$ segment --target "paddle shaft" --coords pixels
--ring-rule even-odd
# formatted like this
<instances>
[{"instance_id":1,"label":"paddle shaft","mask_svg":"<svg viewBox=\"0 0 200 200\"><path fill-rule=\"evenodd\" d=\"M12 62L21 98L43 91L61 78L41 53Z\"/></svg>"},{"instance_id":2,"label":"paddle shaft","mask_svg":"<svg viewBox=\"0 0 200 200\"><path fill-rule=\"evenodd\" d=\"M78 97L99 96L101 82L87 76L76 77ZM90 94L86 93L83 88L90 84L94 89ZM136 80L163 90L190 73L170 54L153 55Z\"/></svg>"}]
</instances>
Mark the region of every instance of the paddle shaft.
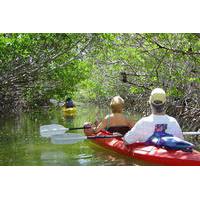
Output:
<instances>
[{"instance_id":1,"label":"paddle shaft","mask_svg":"<svg viewBox=\"0 0 200 200\"><path fill-rule=\"evenodd\" d=\"M117 136L113 135L107 135L103 136L105 135L101 136L97 136L93 135L95 136L87 136L87 139L97 139L110 138L122 137L122 134L121 136L119 135L115 135Z\"/></svg>"},{"instance_id":2,"label":"paddle shaft","mask_svg":"<svg viewBox=\"0 0 200 200\"><path fill-rule=\"evenodd\" d=\"M75 130L84 129L88 129L92 127L75 127L73 128L69 128L69 130Z\"/></svg>"},{"instance_id":3,"label":"paddle shaft","mask_svg":"<svg viewBox=\"0 0 200 200\"><path fill-rule=\"evenodd\" d=\"M122 135L96 135L84 136L72 133L66 133L68 134L56 135L52 135L51 140L53 144L71 144L76 143L82 141L86 139L107 139L123 137ZM191 133L190 131L189 133Z\"/></svg>"},{"instance_id":4,"label":"paddle shaft","mask_svg":"<svg viewBox=\"0 0 200 200\"><path fill-rule=\"evenodd\" d=\"M116 135L111 135L99 136L93 135L95 136L87 136L87 139L96 139L100 138L98 139L105 138L110 138L123 137L122 135L118 135L114 136ZM185 136L186 135L200 135L200 132L183 132Z\"/></svg>"},{"instance_id":5,"label":"paddle shaft","mask_svg":"<svg viewBox=\"0 0 200 200\"><path fill-rule=\"evenodd\" d=\"M183 135L200 135L200 132L183 132ZM76 127L74 128L69 128L69 130L74 130L87 129L92 128L90 127Z\"/></svg>"},{"instance_id":6,"label":"paddle shaft","mask_svg":"<svg viewBox=\"0 0 200 200\"><path fill-rule=\"evenodd\" d=\"M200 135L200 132L183 132L183 135ZM76 130L85 129L89 129L92 127L86 127L88 126L84 127L79 127L69 128L69 130Z\"/></svg>"},{"instance_id":7,"label":"paddle shaft","mask_svg":"<svg viewBox=\"0 0 200 200\"><path fill-rule=\"evenodd\" d=\"M118 135L114 136L116 135L111 135L99 136L93 135L95 136L87 136L87 139L91 139L106 138L111 138L120 137L124 137L122 135ZM186 135L200 135L200 132L183 132L185 136Z\"/></svg>"},{"instance_id":8,"label":"paddle shaft","mask_svg":"<svg viewBox=\"0 0 200 200\"><path fill-rule=\"evenodd\" d=\"M183 135L200 135L200 132L183 132Z\"/></svg>"}]
</instances>

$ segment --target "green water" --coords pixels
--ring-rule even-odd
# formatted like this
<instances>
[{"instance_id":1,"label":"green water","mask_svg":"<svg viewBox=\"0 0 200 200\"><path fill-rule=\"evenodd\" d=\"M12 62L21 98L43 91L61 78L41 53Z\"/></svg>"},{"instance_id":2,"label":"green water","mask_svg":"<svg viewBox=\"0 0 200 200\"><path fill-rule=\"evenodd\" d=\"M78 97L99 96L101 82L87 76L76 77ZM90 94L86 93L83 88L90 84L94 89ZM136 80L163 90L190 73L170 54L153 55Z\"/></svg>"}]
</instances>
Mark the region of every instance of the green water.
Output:
<instances>
[{"instance_id":1,"label":"green water","mask_svg":"<svg viewBox=\"0 0 200 200\"><path fill-rule=\"evenodd\" d=\"M100 147L89 141L80 142L75 144L59 145L52 144L49 139L40 137L39 128L41 125L54 124L60 124L66 127L81 127L85 121L93 121L97 116L100 120L110 110L97 108L98 107L90 105L84 107L82 106L78 107L77 115L73 116L64 116L60 108L54 109L44 109L38 112L23 113L18 116L0 118L0 165L3 166L107 166L150 165L118 154ZM78 130L73 133L82 133L82 130ZM133 118L133 114L127 113L131 118Z\"/></svg>"},{"instance_id":2,"label":"green water","mask_svg":"<svg viewBox=\"0 0 200 200\"><path fill-rule=\"evenodd\" d=\"M23 113L18 116L9 117L0 119L0 165L3 166L71 166L91 166L108 165L106 166L115 165L136 165L132 159L125 157L104 149L88 141L80 142L75 144L59 145L51 144L49 139L40 137L39 128L41 125L54 124L60 124L66 127L81 127L85 121L94 121L97 115L99 119L109 112L107 109L101 109L91 105L84 107L78 107L78 113L74 116L64 116L60 108L54 109L44 109L38 112ZM82 133L82 130L72 131L73 132Z\"/></svg>"}]
</instances>

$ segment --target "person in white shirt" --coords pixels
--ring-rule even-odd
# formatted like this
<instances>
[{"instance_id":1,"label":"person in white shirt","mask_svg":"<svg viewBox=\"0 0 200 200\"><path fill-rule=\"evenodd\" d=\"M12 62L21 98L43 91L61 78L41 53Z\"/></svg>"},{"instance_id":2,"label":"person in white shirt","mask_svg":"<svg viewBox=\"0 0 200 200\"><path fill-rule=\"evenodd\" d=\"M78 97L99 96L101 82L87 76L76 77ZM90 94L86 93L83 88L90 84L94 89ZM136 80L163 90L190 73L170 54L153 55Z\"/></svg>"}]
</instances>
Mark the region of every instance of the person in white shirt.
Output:
<instances>
[{"instance_id":1,"label":"person in white shirt","mask_svg":"<svg viewBox=\"0 0 200 200\"><path fill-rule=\"evenodd\" d=\"M182 131L176 119L172 117L165 114L165 110L166 94L164 90L160 88L157 88L152 91L150 96L149 101L151 107L152 113L149 117L144 117L138 121L135 125L130 131L126 133L123 139L124 139L125 144L131 144L137 142L146 142L154 133L155 132L163 131L167 133L171 134L184 140L183 136Z\"/></svg>"}]
</instances>

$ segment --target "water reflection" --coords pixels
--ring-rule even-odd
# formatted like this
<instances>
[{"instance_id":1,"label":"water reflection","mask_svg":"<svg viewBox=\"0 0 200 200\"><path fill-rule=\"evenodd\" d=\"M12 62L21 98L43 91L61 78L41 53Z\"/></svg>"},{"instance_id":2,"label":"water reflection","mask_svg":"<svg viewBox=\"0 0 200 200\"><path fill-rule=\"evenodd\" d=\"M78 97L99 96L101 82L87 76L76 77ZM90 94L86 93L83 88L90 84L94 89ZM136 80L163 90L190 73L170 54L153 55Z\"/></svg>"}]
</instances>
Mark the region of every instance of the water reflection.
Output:
<instances>
[{"instance_id":1,"label":"water reflection","mask_svg":"<svg viewBox=\"0 0 200 200\"><path fill-rule=\"evenodd\" d=\"M76 116L74 115L69 115L63 114L63 120L67 125L68 123L69 127L74 127L74 121L76 120Z\"/></svg>"},{"instance_id":2,"label":"water reflection","mask_svg":"<svg viewBox=\"0 0 200 200\"><path fill-rule=\"evenodd\" d=\"M86 155L88 154L81 154L74 158L76 160L77 158L77 162L80 164L78 165L84 166L82 165L87 166L89 165L90 166L91 165L91 161L93 157L93 155L92 154Z\"/></svg>"},{"instance_id":3,"label":"water reflection","mask_svg":"<svg viewBox=\"0 0 200 200\"><path fill-rule=\"evenodd\" d=\"M40 158L44 166L45 165L57 165L55 164L61 165L62 162L60 161L64 161L66 157L66 154L64 152L60 151L45 151L47 152L43 151L45 152L41 152L41 154Z\"/></svg>"},{"instance_id":4,"label":"water reflection","mask_svg":"<svg viewBox=\"0 0 200 200\"><path fill-rule=\"evenodd\" d=\"M40 138L39 128L40 126L54 123L62 125L69 128L72 127L81 127L85 121L93 121L96 117L100 118L104 116L109 112L107 108L99 108L89 105L91 106L79 107L76 115L72 116L68 116L64 115L61 109L46 109L35 112L24 113L20 115L0 119L0 165L5 166L9 165L12 166L19 166L23 165L28 166L37 166L41 165L50 166L58 165L69 166L121 166L150 165L125 156L122 156L109 150L107 150L96 145L91 142L87 141L69 145L55 145L51 144L49 138ZM78 130L73 132L82 134L82 130ZM189 139L194 140L191 135ZM198 146L199 141L195 142Z\"/></svg>"}]
</instances>

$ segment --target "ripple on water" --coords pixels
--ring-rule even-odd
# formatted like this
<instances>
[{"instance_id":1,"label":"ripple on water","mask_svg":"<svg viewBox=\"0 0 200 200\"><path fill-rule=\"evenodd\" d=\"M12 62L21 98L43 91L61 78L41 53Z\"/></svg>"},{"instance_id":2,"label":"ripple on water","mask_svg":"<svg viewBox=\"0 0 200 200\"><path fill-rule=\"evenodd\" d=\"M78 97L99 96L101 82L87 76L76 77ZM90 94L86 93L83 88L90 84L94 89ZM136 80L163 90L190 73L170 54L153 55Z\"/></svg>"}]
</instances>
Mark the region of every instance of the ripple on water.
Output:
<instances>
[{"instance_id":1,"label":"ripple on water","mask_svg":"<svg viewBox=\"0 0 200 200\"><path fill-rule=\"evenodd\" d=\"M92 158L93 156L94 155L83 154L79 154L77 157L76 155L74 159L83 159Z\"/></svg>"}]
</instances>

